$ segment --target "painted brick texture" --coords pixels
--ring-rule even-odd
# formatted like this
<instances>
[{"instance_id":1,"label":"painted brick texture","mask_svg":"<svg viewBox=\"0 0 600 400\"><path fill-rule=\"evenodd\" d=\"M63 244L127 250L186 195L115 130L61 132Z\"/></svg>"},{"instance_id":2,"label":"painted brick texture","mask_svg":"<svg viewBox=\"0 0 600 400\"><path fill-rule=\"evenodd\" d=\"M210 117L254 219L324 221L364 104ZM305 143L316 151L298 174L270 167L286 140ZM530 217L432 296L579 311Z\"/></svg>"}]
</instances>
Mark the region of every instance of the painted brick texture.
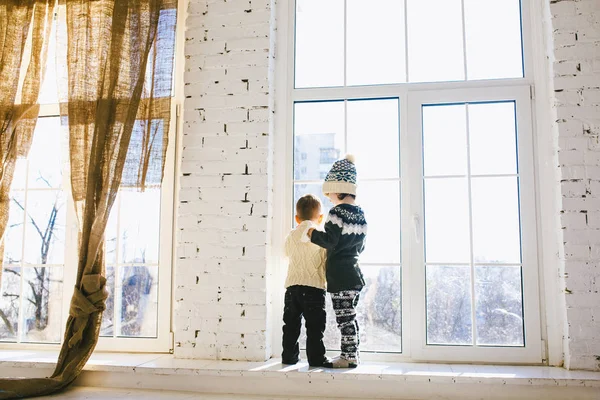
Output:
<instances>
[{"instance_id":1,"label":"painted brick texture","mask_svg":"<svg viewBox=\"0 0 600 400\"><path fill-rule=\"evenodd\" d=\"M267 333L267 263L270 190L269 161L272 102L269 86L273 62L272 49L271 5L269 0L190 0L187 12L185 52L185 83L184 120L177 227L178 231L174 298L175 356L180 358L264 360L270 356Z\"/></svg>"},{"instance_id":2,"label":"painted brick texture","mask_svg":"<svg viewBox=\"0 0 600 400\"><path fill-rule=\"evenodd\" d=\"M567 324L565 356L566 367L573 369L600 369L600 251L600 0L550 0L554 45L554 58L553 62L555 99L559 137L559 161L561 172L561 223L563 231L564 255L564 268L563 273Z\"/></svg>"},{"instance_id":3,"label":"painted brick texture","mask_svg":"<svg viewBox=\"0 0 600 400\"><path fill-rule=\"evenodd\" d=\"M190 0L186 25L184 126L177 227L177 257L174 294L175 356L182 358L262 360L270 356L268 322L267 269L270 239L271 163L273 121L272 90L274 24L270 0ZM561 172L561 219L564 247L562 253L564 289L567 323L565 357L567 368L599 369L600 359L600 104L600 0L551 0L554 51L553 60L555 103L559 136L559 161Z\"/></svg>"}]
</instances>

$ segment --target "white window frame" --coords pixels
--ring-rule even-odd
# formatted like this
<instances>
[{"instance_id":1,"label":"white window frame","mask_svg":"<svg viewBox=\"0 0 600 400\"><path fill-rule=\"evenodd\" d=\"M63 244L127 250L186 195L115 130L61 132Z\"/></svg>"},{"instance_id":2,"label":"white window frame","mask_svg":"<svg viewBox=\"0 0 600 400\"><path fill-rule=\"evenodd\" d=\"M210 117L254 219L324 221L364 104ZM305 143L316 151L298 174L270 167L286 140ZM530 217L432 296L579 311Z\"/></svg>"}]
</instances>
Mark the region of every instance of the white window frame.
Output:
<instances>
[{"instance_id":1,"label":"white window frame","mask_svg":"<svg viewBox=\"0 0 600 400\"><path fill-rule=\"evenodd\" d=\"M179 119L179 113L174 97L171 101L171 120L169 126L169 139L164 169L164 175L161 185L159 255L157 285L158 284L157 334L156 338L146 337L100 337L96 348L99 351L136 352L171 352L173 348L173 339L171 326L172 292L172 276L174 249L174 239L175 193L176 147L177 130Z\"/></svg>"},{"instance_id":2,"label":"white window frame","mask_svg":"<svg viewBox=\"0 0 600 400\"><path fill-rule=\"evenodd\" d=\"M542 364L546 359L541 298L537 232L541 224L536 193L536 167L539 163L534 152L535 129L533 117L533 87L541 82L534 79L534 70L539 74L539 65L535 65L539 54L534 54L533 40L540 41L540 34L533 35L533 28L539 26L541 16L531 12L539 5L537 0L522 0L522 29L524 78L451 82L422 83L294 89L295 2L278 3L277 21L278 25L276 68L276 126L277 137L275 142L274 213L272 252L275 264L272 296L273 312L273 356L278 357L281 351L281 312L283 305L283 284L286 273L286 264L281 251L283 239L291 227L293 198L294 104L299 101L398 98L400 107L401 228L402 250L402 353L391 354L387 353L361 352L362 358L383 361L415 361L484 362ZM517 102L518 143L521 211L521 216L523 259L523 293L525 328L525 347L430 346L426 344L425 286L422 227L414 224L415 216L422 221L422 171L419 167L422 155L420 121L421 104L475 101L513 100ZM411 154L417 154L419 158L411 160Z\"/></svg>"},{"instance_id":3,"label":"white window frame","mask_svg":"<svg viewBox=\"0 0 600 400\"><path fill-rule=\"evenodd\" d=\"M530 91L527 86L505 87L496 88L460 89L420 92L409 94L408 131L415 134L407 135L406 142L411 165L423 165L422 138L422 106L429 104L467 103L503 101L515 101L517 133L519 191L521 232L523 299L524 337L525 347L497 346L451 346L426 344L426 323L410 323L411 350L414 358L424 360L485 362L491 359L500 362L540 363L543 356L539 300L537 246L533 160L533 140ZM409 290L412 303L411 311L419 315L426 315L425 277L425 264L424 253L420 247L424 240L423 178L421 168L412 168L407 179L416 190L408 190L406 195L408 219L403 218L402 223L403 227L413 227L413 235L408 234L409 229L403 229L403 241L408 243L407 256L411 265ZM473 307L473 320L475 322L475 311Z\"/></svg>"},{"instance_id":4,"label":"white window frame","mask_svg":"<svg viewBox=\"0 0 600 400\"><path fill-rule=\"evenodd\" d=\"M158 273L157 337L99 337L95 350L101 352L139 352L168 353L173 351L172 307L173 279L175 227L177 180L175 179L178 168L177 158L179 145L178 135L181 130L180 107L182 101L184 60L185 0L179 0L176 29L175 57L173 70L174 82L171 100L171 117L169 123L169 138L166 155L163 179L161 185L160 225ZM63 289L60 342L52 343L0 342L0 350L16 349L23 350L58 350L64 341L64 331L68 315L78 264L78 232L77 219L70 189L69 171L63 171L63 190L65 197L66 213L65 236L65 254L63 274ZM58 103L41 104L38 118L53 117L60 117L60 107ZM67 153L62 157L68 157Z\"/></svg>"}]
</instances>

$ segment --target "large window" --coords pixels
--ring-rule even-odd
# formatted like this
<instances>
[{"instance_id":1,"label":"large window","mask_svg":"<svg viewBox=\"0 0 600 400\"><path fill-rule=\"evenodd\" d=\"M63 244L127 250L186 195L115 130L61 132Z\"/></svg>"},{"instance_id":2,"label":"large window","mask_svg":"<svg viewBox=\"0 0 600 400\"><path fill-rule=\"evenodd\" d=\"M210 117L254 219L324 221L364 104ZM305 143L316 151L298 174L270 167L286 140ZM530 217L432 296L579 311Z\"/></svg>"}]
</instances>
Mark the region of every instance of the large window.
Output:
<instances>
[{"instance_id":1,"label":"large window","mask_svg":"<svg viewBox=\"0 0 600 400\"><path fill-rule=\"evenodd\" d=\"M18 161L12 186L9 220L4 240L4 253L0 300L0 347L58 345L63 339L77 268L77 222L70 190L68 158L68 127L61 125L57 81L67 73L56 66L56 37L53 33L49 47L46 76L40 92L39 101L41 108L31 148L26 159ZM102 321L98 349L125 351L167 351L171 349L170 326L170 306L173 208L174 146L169 145L163 183L157 174L149 174L145 191L141 192L136 188L123 187L119 192L113 207L105 234L105 257L108 297ZM176 14L174 9L161 13L161 26L166 29L174 27ZM165 129L172 128L157 119L151 123L159 141ZM161 45L174 46L174 36L172 42L164 41ZM139 134L138 126L132 135Z\"/></svg>"},{"instance_id":2,"label":"large window","mask_svg":"<svg viewBox=\"0 0 600 400\"><path fill-rule=\"evenodd\" d=\"M294 27L289 85L290 129L293 134L293 202L306 193L319 194L327 210L332 206L321 192L322 179L336 159L348 152L356 154L359 183L357 201L365 210L369 228L366 250L361 257L361 266L366 282L359 305L361 351L395 353L415 359L540 362L542 358L538 294L535 219L530 86L533 78L527 73L524 41L528 6L516 0L375 0L367 2L352 0L297 0L289 15ZM339 339L332 308L328 305L327 348L339 349ZM292 226L293 207L290 203L286 227Z\"/></svg>"}]
</instances>

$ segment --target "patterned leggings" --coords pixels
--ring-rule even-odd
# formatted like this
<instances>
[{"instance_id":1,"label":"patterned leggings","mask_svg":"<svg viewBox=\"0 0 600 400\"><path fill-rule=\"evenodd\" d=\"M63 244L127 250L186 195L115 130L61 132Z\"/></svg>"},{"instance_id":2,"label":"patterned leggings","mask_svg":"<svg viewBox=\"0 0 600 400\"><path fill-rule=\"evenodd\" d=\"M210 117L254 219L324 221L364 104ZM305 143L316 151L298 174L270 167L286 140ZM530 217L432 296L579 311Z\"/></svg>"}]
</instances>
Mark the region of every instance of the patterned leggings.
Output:
<instances>
[{"instance_id":1,"label":"patterned leggings","mask_svg":"<svg viewBox=\"0 0 600 400\"><path fill-rule=\"evenodd\" d=\"M338 292L331 293L331 298L333 307L336 317L336 321L341 334L341 358L354 362L358 362L359 352L359 341L360 343L358 322L356 319L356 309L359 299L360 290L346 290Z\"/></svg>"}]
</instances>

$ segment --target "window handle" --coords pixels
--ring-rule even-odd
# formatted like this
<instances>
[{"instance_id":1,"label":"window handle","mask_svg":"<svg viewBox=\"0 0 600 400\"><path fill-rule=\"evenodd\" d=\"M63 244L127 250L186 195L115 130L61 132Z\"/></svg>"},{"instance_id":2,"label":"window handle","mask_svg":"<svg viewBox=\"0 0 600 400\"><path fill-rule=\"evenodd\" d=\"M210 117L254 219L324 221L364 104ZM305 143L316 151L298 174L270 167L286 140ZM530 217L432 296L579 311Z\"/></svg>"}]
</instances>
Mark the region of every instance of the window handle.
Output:
<instances>
[{"instance_id":1,"label":"window handle","mask_svg":"<svg viewBox=\"0 0 600 400\"><path fill-rule=\"evenodd\" d=\"M414 230L415 240L417 244L420 244L420 218L419 214L414 214L413 217L413 224Z\"/></svg>"}]
</instances>

